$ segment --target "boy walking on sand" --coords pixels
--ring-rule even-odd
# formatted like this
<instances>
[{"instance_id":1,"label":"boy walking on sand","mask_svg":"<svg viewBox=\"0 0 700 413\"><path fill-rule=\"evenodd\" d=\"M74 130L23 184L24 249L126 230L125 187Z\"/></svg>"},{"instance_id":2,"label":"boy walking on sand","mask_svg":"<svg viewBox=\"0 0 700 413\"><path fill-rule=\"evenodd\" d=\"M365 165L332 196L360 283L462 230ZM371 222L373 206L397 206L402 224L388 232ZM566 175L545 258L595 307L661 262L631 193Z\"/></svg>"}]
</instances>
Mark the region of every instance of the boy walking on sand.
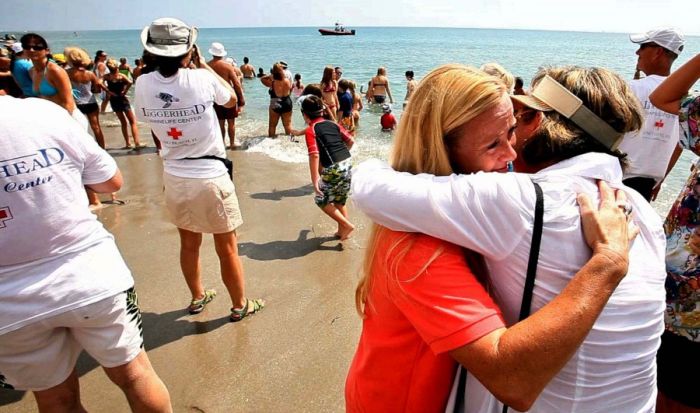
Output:
<instances>
[{"instance_id":1,"label":"boy walking on sand","mask_svg":"<svg viewBox=\"0 0 700 413\"><path fill-rule=\"evenodd\" d=\"M334 122L323 118L324 107L322 99L313 95L304 99L301 105L304 119L308 125L305 131L306 142L308 150L311 179L315 192L315 203L338 224L338 229L335 235L342 240L347 239L355 227L348 219L348 214L346 204L350 187L351 155L349 150L355 142L345 129Z\"/></svg>"}]
</instances>

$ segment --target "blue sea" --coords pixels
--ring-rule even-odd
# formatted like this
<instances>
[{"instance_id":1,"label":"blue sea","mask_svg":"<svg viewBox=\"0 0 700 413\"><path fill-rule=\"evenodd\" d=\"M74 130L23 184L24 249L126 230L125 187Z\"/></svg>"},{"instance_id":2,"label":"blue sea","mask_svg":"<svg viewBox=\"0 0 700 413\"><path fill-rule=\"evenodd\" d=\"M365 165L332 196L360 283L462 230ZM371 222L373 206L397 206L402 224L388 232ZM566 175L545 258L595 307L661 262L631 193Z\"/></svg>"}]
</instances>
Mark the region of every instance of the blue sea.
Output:
<instances>
[{"instance_id":1,"label":"blue sea","mask_svg":"<svg viewBox=\"0 0 700 413\"><path fill-rule=\"evenodd\" d=\"M630 42L627 34L522 30L435 28L400 28L358 27L356 36L320 36L316 28L248 28L200 29L198 43L205 56L210 43L214 41L223 43L231 56L241 65L244 56L248 56L252 64L268 72L273 62L286 60L292 73L301 73L304 84L319 82L325 65L343 66L345 78L355 80L358 86L367 84L380 65L386 67L394 100L394 113L400 118L406 83L403 72L413 70L418 80L427 72L440 64L456 62L477 66L495 60L528 83L533 74L543 65L565 65L604 66L631 80L636 64L635 45ZM306 162L304 141L295 141L283 136L273 140L267 137L267 89L257 80L244 80L246 99L245 111L237 121L237 136L250 145L249 151L262 152L274 158L289 162ZM112 58L127 57L131 65L142 52L139 29L116 31L54 32L42 33L55 53L61 52L65 46L76 45L85 49L93 56L98 49L105 50ZM364 109L358 131L354 156L358 161L373 156L386 158L393 134L382 132L379 125L380 109L371 106ZM667 181L662 192L654 205L660 215L664 215L685 181L693 155L686 151ZM685 50L674 66L678 66L700 51L700 37L687 36ZM295 110L293 125L296 129L304 126L300 114ZM283 132L281 122L277 131Z\"/></svg>"}]
</instances>

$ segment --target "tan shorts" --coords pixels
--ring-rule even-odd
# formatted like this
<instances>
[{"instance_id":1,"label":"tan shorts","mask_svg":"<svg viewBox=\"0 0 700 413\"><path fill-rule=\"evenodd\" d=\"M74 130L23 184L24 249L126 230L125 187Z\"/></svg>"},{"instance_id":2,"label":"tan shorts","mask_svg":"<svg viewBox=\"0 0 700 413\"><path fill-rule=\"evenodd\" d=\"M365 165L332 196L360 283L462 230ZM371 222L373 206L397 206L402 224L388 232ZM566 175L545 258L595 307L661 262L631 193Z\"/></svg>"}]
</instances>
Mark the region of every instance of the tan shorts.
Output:
<instances>
[{"instance_id":1,"label":"tan shorts","mask_svg":"<svg viewBox=\"0 0 700 413\"><path fill-rule=\"evenodd\" d=\"M141 352L143 344L141 316L136 295L133 288L127 291L89 305L38 321L0 336L0 388L13 388L19 390L45 390L60 384L66 380L75 367L78 356L84 348L101 365L108 368L124 365L131 361Z\"/></svg>"},{"instance_id":2,"label":"tan shorts","mask_svg":"<svg viewBox=\"0 0 700 413\"><path fill-rule=\"evenodd\" d=\"M229 176L225 174L215 178L183 178L164 173L163 178L165 189L165 203L171 222L179 228L194 232L219 234L233 231L243 223L234 185Z\"/></svg>"}]
</instances>

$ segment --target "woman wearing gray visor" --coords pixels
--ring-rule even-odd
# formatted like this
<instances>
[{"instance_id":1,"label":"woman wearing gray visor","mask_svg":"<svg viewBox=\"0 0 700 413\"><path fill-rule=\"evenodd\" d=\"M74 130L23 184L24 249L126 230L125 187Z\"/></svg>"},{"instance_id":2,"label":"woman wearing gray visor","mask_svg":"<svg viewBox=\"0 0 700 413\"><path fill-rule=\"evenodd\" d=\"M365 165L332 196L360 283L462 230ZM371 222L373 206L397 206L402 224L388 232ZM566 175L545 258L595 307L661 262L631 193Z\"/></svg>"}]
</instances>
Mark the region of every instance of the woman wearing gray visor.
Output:
<instances>
[{"instance_id":1,"label":"woman wearing gray visor","mask_svg":"<svg viewBox=\"0 0 700 413\"><path fill-rule=\"evenodd\" d=\"M499 131L516 123L512 112L503 116L488 110L473 118L490 130L493 144L470 146L478 130L468 122L456 127L458 132L443 130L439 141L435 141L428 130L402 134L402 128L419 127L429 121L411 117L438 116L448 120L455 115L440 111L447 106L433 100L433 116L409 109L400 124L395 145L409 150L394 150L392 163L398 171L379 161L368 161L358 167L353 176L354 203L380 225L394 231L420 232L464 247L482 255L488 267L487 288L498 305L508 328L495 329L470 342L435 349L430 341L425 343L436 353L442 350L471 372L466 379L464 401L466 412L502 412L501 399L530 412L653 412L656 398L656 370L654 358L663 329L664 237L660 218L640 195L621 185L623 156L615 149L623 133L641 126L641 110L622 78L604 69L569 67L543 69L533 79L532 96L523 102L533 117L518 116L517 131L529 131L516 137L525 142L519 155L537 173L474 173L482 170L503 171L502 165L480 168L490 151L499 144ZM567 291L567 285L592 257L583 234L577 195L583 193L598 199L597 180L624 191L628 201L619 205L640 228L640 236L631 244L628 274L619 284L579 347L554 370L544 370L563 338L561 321L570 311L586 313L587 308L560 308L562 317L540 318L540 311ZM383 284L371 274L365 305L362 347L367 333L397 321L386 321L372 300L381 298ZM524 354L515 364L506 364L515 347L507 347L506 334L532 320L518 321L530 314L548 325L534 324L525 334L534 351ZM400 281L400 290L410 293L412 283L436 279L440 276L430 265L417 263L411 277ZM414 327L421 314L434 311L451 291L409 305ZM425 168L432 159L449 158L450 168L431 171ZM371 369L371 364L356 358L351 369ZM534 275L530 302L526 298L528 271ZM497 335L484 351L479 342ZM538 204L544 205L540 223L535 212ZM523 392L532 398L524 401L513 395ZM464 100L463 105L477 105L480 100ZM400 291L388 299L402 300ZM571 328L579 327L577 321L570 321ZM369 258L377 244L370 244ZM446 324L436 319L432 324L439 326ZM463 309L450 308L450 315ZM541 240L535 236L541 227Z\"/></svg>"}]
</instances>

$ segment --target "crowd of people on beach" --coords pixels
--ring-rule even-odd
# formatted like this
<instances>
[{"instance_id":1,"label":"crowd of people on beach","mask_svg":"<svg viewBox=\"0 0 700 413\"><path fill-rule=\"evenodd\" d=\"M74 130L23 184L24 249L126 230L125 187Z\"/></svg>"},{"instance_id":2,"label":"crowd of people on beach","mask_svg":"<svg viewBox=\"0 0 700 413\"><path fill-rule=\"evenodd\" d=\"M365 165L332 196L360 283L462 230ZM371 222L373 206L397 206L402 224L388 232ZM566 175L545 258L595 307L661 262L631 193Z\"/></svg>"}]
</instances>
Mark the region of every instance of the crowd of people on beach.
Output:
<instances>
[{"instance_id":1,"label":"crowd of people on beach","mask_svg":"<svg viewBox=\"0 0 700 413\"><path fill-rule=\"evenodd\" d=\"M83 411L75 365L79 352L86 349L124 392L132 411L172 412L169 391L151 365L145 350L134 280L111 235L88 209L100 192L115 195L124 183L116 161L107 153L99 118L109 104L120 120L125 149L142 150L136 120L147 124L163 162L164 208L179 234L181 271L192 297L185 311L200 314L218 293L202 284L200 256L203 234L212 234L223 281L231 302L229 320L237 323L266 308L264 299L248 297L235 229L243 223L224 137L235 147L235 120L247 104L242 79L258 78L270 93L268 135L274 138L280 119L286 135L305 136L315 204L337 224L336 238L345 241L355 232L347 210L349 196L372 221L362 275L354 296L363 327L345 386L346 411L484 412L523 411L700 412L695 382L700 344L700 170L696 164L664 223L650 205L683 148L700 154L700 94L690 90L700 76L700 54L673 72L671 67L686 45L678 29L663 28L629 36L638 47L634 79L628 80L606 68L569 66L540 68L527 91L522 80L494 61L477 68L456 64L440 65L419 79L408 69L404 112L399 121L392 115L393 98L385 67L379 67L364 96L338 65L325 67L319 83L306 84L280 60L267 73L251 65L247 56L239 68L220 42L210 44L208 62L197 45L197 29L176 18L160 18L140 32L144 53L132 70L126 59L114 60L100 49L92 60L86 51L75 46L53 55L45 38L33 32L7 41L0 57L0 240L0 388L33 390L39 411ZM363 104L381 105L383 130L395 131L390 163L372 159L354 167L351 153ZM307 126L294 130L291 121L296 101ZM135 111L126 94L133 87Z\"/></svg>"}]
</instances>

